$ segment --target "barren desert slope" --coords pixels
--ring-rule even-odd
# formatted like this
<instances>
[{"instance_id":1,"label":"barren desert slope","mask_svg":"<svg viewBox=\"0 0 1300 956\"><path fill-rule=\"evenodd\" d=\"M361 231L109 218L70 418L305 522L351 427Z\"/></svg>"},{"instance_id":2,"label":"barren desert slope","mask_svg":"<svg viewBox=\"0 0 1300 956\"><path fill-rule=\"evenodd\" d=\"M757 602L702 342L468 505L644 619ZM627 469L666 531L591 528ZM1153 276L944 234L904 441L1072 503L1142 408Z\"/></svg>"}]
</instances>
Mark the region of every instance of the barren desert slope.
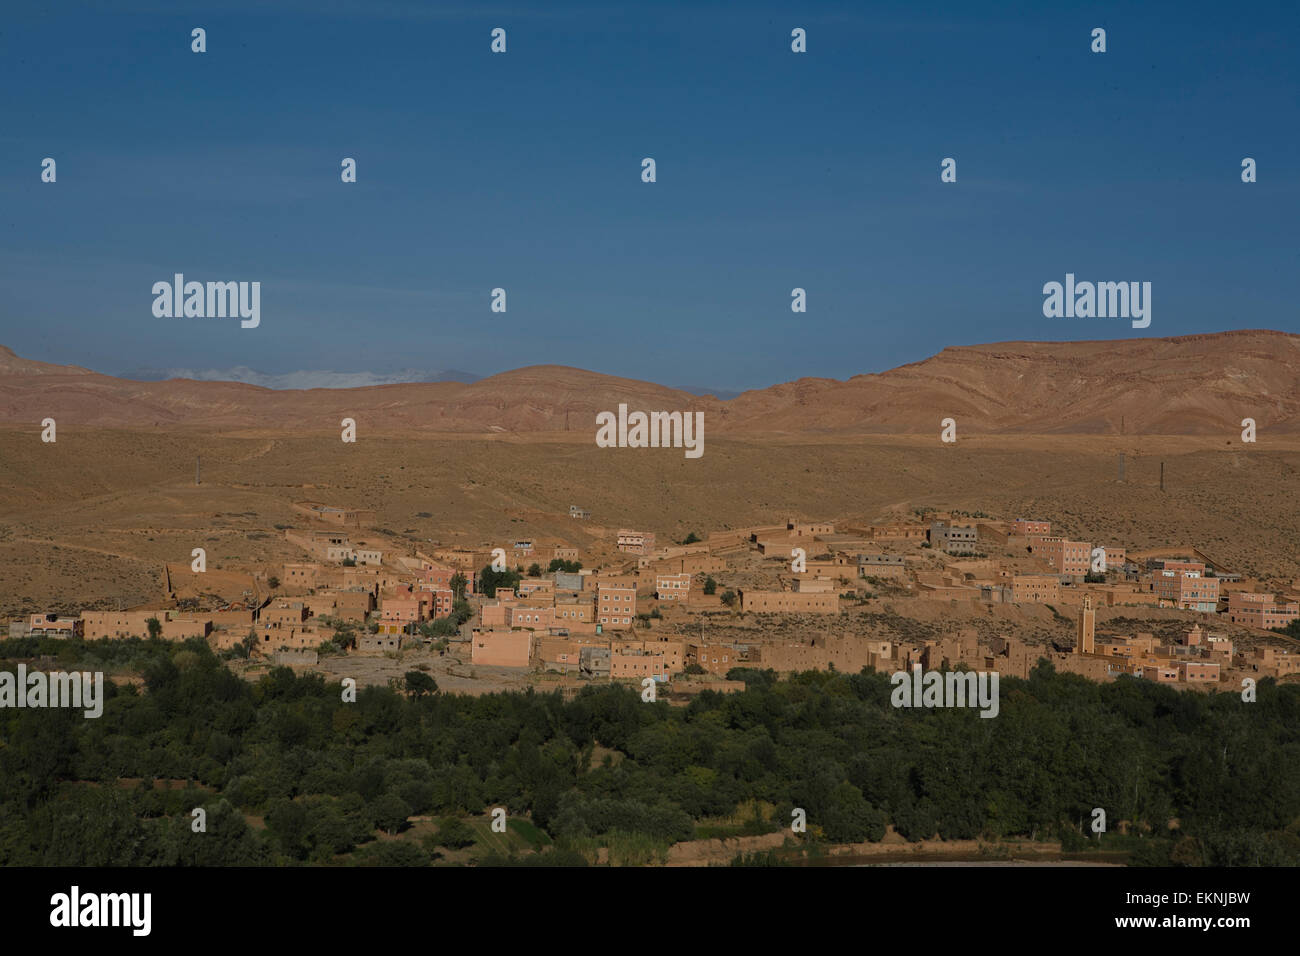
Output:
<instances>
[{"instance_id":1,"label":"barren desert slope","mask_svg":"<svg viewBox=\"0 0 1300 956\"><path fill-rule=\"evenodd\" d=\"M0 346L0 423L31 425L52 416L59 424L125 428L183 426L230 429L334 430L342 417L353 417L367 432L442 433L593 432L596 413L627 403L631 410L704 410L707 433L740 436L780 433L805 437L871 433L934 433L941 418L954 417L961 433L1214 435L1238 430L1247 416L1272 433L1300 434L1300 336L1276 331L1248 330L1178 337L1056 343L1017 342L947 348L924 361L843 381L808 378L747 392L729 401L563 366L535 366L503 373L469 384L453 382L403 384L351 389L273 390L244 384L173 379L159 383L126 381L79 368L27 361Z\"/></svg>"},{"instance_id":2,"label":"barren desert slope","mask_svg":"<svg viewBox=\"0 0 1300 956\"><path fill-rule=\"evenodd\" d=\"M246 385L181 381L133 384L81 370L0 357L0 613L154 599L163 562L188 562L192 547L206 547L211 569L232 571L303 557L281 531L302 521L290 504L303 498L377 510L380 539L405 550L433 541L478 546L521 535L601 552L618 527L644 527L666 537L801 518L873 520L923 507L1048 518L1066 535L1142 548L1199 546L1234 570L1283 583L1300 576L1300 432L1296 430L1300 336L1247 332L1118 343L1016 344L948 349L923 363L849 381L807 380L749 393L724 404L644 383L551 366L520 370L469 385L444 383L281 393ZM706 408L706 453L689 461L679 449L605 449L594 445L594 412L622 401L643 409ZM960 422L957 444L939 442L940 410ZM337 422L346 414L358 420L358 443L341 443ZM1257 418L1259 442L1240 442L1242 417ZM40 420L58 420L57 443L42 443ZM588 523L567 518L571 503L592 510ZM1119 453L1126 454L1127 481L1116 481ZM195 459L202 456L203 484L194 484ZM980 431L977 415L1004 431Z\"/></svg>"}]
</instances>

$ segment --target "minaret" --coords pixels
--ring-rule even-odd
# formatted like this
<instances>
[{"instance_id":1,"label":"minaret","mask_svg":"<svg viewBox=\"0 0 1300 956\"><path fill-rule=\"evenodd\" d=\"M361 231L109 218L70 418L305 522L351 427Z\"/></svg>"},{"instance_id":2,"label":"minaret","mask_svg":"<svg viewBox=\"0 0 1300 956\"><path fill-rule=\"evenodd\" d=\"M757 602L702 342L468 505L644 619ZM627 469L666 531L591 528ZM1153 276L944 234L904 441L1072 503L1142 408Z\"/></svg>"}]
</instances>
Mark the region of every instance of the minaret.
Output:
<instances>
[{"instance_id":1,"label":"minaret","mask_svg":"<svg viewBox=\"0 0 1300 956\"><path fill-rule=\"evenodd\" d=\"M1094 641L1095 635L1095 611L1093 607L1091 595L1084 595L1078 631L1078 639L1076 643L1076 653L1083 654L1092 654L1096 651Z\"/></svg>"}]
</instances>

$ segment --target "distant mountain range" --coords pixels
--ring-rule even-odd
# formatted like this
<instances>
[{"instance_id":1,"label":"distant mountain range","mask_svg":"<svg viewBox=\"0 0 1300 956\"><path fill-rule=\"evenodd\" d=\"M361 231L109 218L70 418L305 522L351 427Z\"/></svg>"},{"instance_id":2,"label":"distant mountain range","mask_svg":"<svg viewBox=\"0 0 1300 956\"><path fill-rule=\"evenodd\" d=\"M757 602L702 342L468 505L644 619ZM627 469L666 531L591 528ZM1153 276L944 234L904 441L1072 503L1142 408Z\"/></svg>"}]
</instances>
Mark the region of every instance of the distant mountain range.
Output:
<instances>
[{"instance_id":1,"label":"distant mountain range","mask_svg":"<svg viewBox=\"0 0 1300 956\"><path fill-rule=\"evenodd\" d=\"M1300 336L1276 331L1244 330L1190 336L1073 342L1016 342L947 348L924 361L844 380L808 378L733 395L709 395L562 366L533 366L479 379L456 372L414 373L462 378L388 384L369 379L347 388L349 373L303 373L262 377L281 386L183 378L143 381L111 377L80 368L25 360L0 346L0 422L34 426L47 416L64 424L117 427L190 425L229 428L335 430L344 416L373 432L594 432L596 414L626 403L632 411L704 410L707 434L778 434L808 436L861 433L938 433L942 418L955 418L960 433L1056 433L1239 434L1242 418L1253 418L1260 430L1300 433ZM294 375L304 376L311 389L289 387ZM240 369L214 374L260 374Z\"/></svg>"},{"instance_id":2,"label":"distant mountain range","mask_svg":"<svg viewBox=\"0 0 1300 956\"><path fill-rule=\"evenodd\" d=\"M298 371L280 374L268 374L242 366L232 368L203 370L139 368L119 373L118 377L126 380L155 382L171 379L184 379L244 383L275 390L329 388L358 388L382 385L450 381L466 383L477 381L481 376L456 370L424 371L409 369L389 373L318 371Z\"/></svg>"},{"instance_id":3,"label":"distant mountain range","mask_svg":"<svg viewBox=\"0 0 1300 956\"><path fill-rule=\"evenodd\" d=\"M468 384L480 380L483 376L458 370L427 370L405 369L389 373L320 371L304 370L279 374L265 373L243 366L208 370L139 368L118 373L116 377L127 380L153 382L179 379L244 383L276 390L331 388L359 388L382 385L452 381ZM697 396L713 396L723 400L734 398L743 393L698 386L672 386L678 390Z\"/></svg>"}]
</instances>

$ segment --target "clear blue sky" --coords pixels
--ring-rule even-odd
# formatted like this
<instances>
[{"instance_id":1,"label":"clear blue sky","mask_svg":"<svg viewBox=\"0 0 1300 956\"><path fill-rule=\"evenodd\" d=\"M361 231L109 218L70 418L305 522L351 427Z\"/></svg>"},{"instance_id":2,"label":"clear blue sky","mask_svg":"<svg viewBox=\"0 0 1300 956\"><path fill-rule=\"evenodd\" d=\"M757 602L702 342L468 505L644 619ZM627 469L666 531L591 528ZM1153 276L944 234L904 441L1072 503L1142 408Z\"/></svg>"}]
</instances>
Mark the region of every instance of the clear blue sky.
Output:
<instances>
[{"instance_id":1,"label":"clear blue sky","mask_svg":"<svg viewBox=\"0 0 1300 956\"><path fill-rule=\"evenodd\" d=\"M846 377L921 359L945 346L1017 339L1054 340L1158 336L1254 327L1300 331L1295 290L1300 244L1300 23L1296 3L625 3L429 3L397 1L157 3L6 5L0 40L0 342L29 357L114 372L139 367L375 370L458 368L482 374L549 362L674 384L751 388L804 376ZM248 331L229 319L155 319L150 287L179 271L196 280L261 280L262 326ZM1153 324L1143 331L1120 319L1044 319L1041 286L1069 272L1082 279L1152 281ZM790 313L792 287L808 289L808 314ZM359 183L340 183L342 157L357 158ZM507 288L509 312L489 312L489 291ZM940 159L957 159L958 183L940 183ZM507 29L508 53L491 54L489 31ZM1106 28L1108 52L1090 53L1090 29ZM57 159L58 183L39 182L43 157ZM642 157L657 159L658 183L640 182ZM207 53L189 52L193 26L207 29ZM790 30L807 29L808 53L790 52ZM1241 183L1240 161L1257 159L1259 182Z\"/></svg>"}]
</instances>

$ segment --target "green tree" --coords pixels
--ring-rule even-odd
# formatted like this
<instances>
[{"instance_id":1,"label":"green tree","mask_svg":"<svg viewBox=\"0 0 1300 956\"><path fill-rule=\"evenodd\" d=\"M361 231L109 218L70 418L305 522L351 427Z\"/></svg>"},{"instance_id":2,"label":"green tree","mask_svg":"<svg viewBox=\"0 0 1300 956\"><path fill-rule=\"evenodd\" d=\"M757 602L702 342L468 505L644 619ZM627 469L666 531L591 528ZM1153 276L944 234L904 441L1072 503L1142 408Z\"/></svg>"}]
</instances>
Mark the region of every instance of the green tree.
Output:
<instances>
[{"instance_id":1,"label":"green tree","mask_svg":"<svg viewBox=\"0 0 1300 956\"><path fill-rule=\"evenodd\" d=\"M405 672L404 679L405 688L408 695L417 699L424 696L437 693L438 686L434 678L419 670Z\"/></svg>"},{"instance_id":2,"label":"green tree","mask_svg":"<svg viewBox=\"0 0 1300 956\"><path fill-rule=\"evenodd\" d=\"M454 601L451 617L454 621L457 627L470 619L474 615L474 611L471 605L465 600Z\"/></svg>"},{"instance_id":3,"label":"green tree","mask_svg":"<svg viewBox=\"0 0 1300 956\"><path fill-rule=\"evenodd\" d=\"M396 794L391 792L387 792L378 797L371 805L370 810L378 827L390 835L394 835L406 825L407 819L411 813L409 805Z\"/></svg>"},{"instance_id":4,"label":"green tree","mask_svg":"<svg viewBox=\"0 0 1300 956\"><path fill-rule=\"evenodd\" d=\"M527 572L528 576L531 577L536 578L541 576L541 566L537 563L533 563L528 567Z\"/></svg>"},{"instance_id":5,"label":"green tree","mask_svg":"<svg viewBox=\"0 0 1300 956\"><path fill-rule=\"evenodd\" d=\"M149 617L146 623L150 639L156 639L160 637L162 632L162 625L157 617Z\"/></svg>"},{"instance_id":6,"label":"green tree","mask_svg":"<svg viewBox=\"0 0 1300 956\"><path fill-rule=\"evenodd\" d=\"M511 589L516 587L521 579L521 575L516 571L494 571L490 564L482 569L479 576L480 585L479 591L488 597L494 597L498 588Z\"/></svg>"},{"instance_id":7,"label":"green tree","mask_svg":"<svg viewBox=\"0 0 1300 956\"><path fill-rule=\"evenodd\" d=\"M281 799L273 803L265 817L266 827L276 841L282 853L294 859L305 859L309 849L308 835L309 819L307 808L300 802L287 799Z\"/></svg>"},{"instance_id":8,"label":"green tree","mask_svg":"<svg viewBox=\"0 0 1300 956\"><path fill-rule=\"evenodd\" d=\"M475 831L466 823L459 818L448 817L441 820L436 835L431 837L433 845L455 850L460 849L473 845L476 841Z\"/></svg>"},{"instance_id":9,"label":"green tree","mask_svg":"<svg viewBox=\"0 0 1300 956\"><path fill-rule=\"evenodd\" d=\"M385 841L367 846L358 856L356 862L363 866L408 867L427 866L429 862L429 854L417 844L406 840Z\"/></svg>"},{"instance_id":10,"label":"green tree","mask_svg":"<svg viewBox=\"0 0 1300 956\"><path fill-rule=\"evenodd\" d=\"M453 592L454 600L459 601L465 600L467 585L468 587L468 580L464 574L458 571L450 578L450 588Z\"/></svg>"},{"instance_id":11,"label":"green tree","mask_svg":"<svg viewBox=\"0 0 1300 956\"><path fill-rule=\"evenodd\" d=\"M717 587L717 583L711 576L707 576L703 586L703 593L707 595L712 595L716 593Z\"/></svg>"},{"instance_id":12,"label":"green tree","mask_svg":"<svg viewBox=\"0 0 1300 956\"><path fill-rule=\"evenodd\" d=\"M728 607L733 607L737 601L737 596L733 590L727 589L729 590L724 591L720 599L722 603Z\"/></svg>"}]
</instances>

